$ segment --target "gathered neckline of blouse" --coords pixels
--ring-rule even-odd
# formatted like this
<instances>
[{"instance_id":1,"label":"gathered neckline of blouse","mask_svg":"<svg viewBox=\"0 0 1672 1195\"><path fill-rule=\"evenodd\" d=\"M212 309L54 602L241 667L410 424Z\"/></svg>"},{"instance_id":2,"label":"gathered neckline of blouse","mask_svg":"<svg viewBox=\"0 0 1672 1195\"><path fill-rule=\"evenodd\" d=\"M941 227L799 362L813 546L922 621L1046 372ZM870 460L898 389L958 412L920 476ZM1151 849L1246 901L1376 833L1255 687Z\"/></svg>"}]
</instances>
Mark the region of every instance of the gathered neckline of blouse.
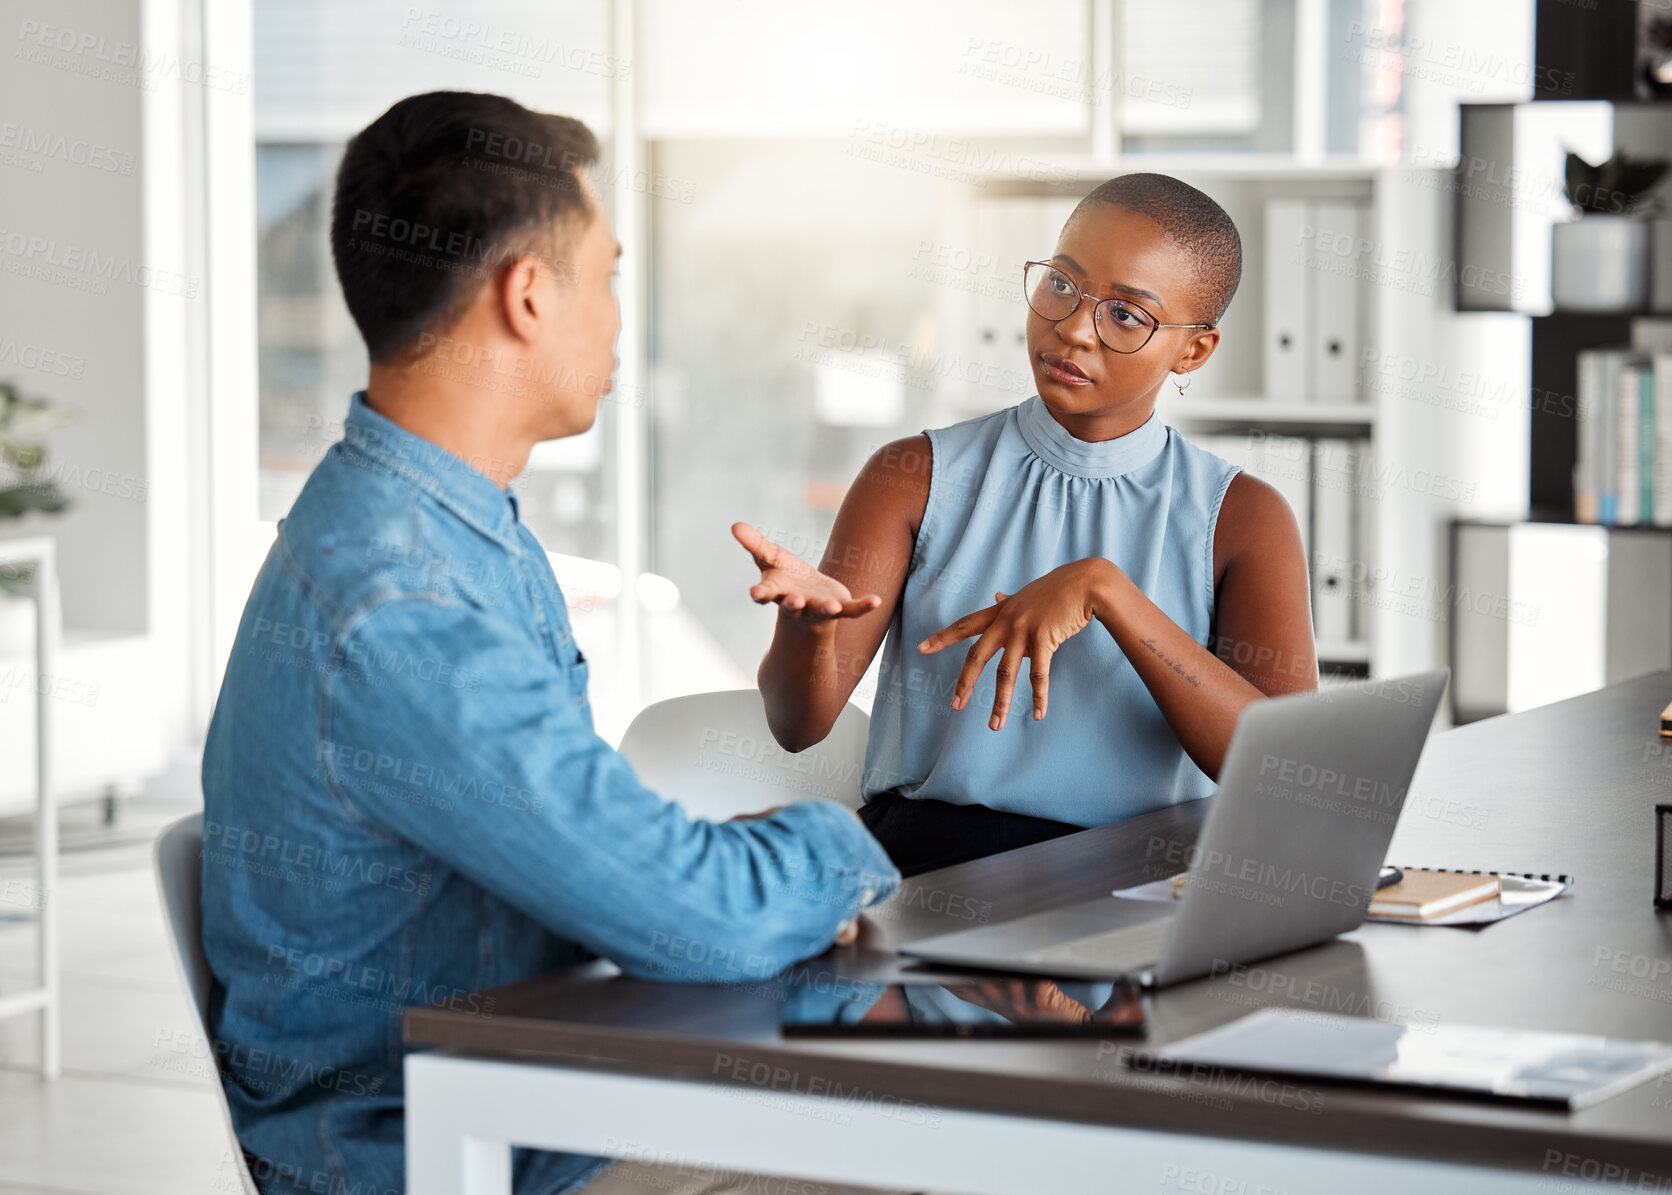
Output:
<instances>
[{"instance_id":1,"label":"gathered neckline of blouse","mask_svg":"<svg viewBox=\"0 0 1672 1195\"><path fill-rule=\"evenodd\" d=\"M1164 448L1168 430L1154 410L1142 426L1126 434L1106 441L1088 442L1075 437L1052 416L1040 397L1034 396L1021 405L1018 412L1018 427L1029 448L1046 463L1065 473L1086 478L1110 478L1130 473L1155 459Z\"/></svg>"}]
</instances>

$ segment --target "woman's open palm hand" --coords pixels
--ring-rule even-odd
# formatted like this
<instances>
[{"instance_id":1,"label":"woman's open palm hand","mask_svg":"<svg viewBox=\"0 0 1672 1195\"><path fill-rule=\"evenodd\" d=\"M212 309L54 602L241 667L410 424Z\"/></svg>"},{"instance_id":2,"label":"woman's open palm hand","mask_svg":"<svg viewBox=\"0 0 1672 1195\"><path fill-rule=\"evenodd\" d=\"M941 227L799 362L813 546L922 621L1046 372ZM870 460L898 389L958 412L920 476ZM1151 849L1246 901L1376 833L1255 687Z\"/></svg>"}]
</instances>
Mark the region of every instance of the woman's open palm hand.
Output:
<instances>
[{"instance_id":1,"label":"woman's open palm hand","mask_svg":"<svg viewBox=\"0 0 1672 1195\"><path fill-rule=\"evenodd\" d=\"M881 605L881 598L873 594L855 598L845 585L819 571L798 556L768 539L753 525L739 522L732 525L732 534L750 554L761 571L761 580L749 590L750 597L758 603L776 603L784 617L808 620L824 620L855 617L868 613Z\"/></svg>"}]
</instances>

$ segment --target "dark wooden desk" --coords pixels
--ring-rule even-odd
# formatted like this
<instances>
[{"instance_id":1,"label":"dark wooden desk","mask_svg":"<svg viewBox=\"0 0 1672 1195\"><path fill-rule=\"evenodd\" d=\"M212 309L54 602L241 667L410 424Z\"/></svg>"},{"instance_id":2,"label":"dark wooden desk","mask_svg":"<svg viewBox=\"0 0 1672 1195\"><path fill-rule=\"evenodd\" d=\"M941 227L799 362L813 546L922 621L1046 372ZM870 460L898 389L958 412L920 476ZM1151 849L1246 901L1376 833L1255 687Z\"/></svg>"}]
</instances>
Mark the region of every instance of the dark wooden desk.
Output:
<instances>
[{"instance_id":1,"label":"dark wooden desk","mask_svg":"<svg viewBox=\"0 0 1672 1195\"><path fill-rule=\"evenodd\" d=\"M422 1007L407 1012L407 1042L439 1051L409 1059L481 1065L496 1059L538 1064L493 1076L549 1071L661 1081L643 1092L689 1089L732 1098L701 1126L662 1126L648 1102L609 1131L593 1128L529 1139L537 1125L475 1126L491 1160L501 1152L492 1138L624 1156L643 1154L817 1176L879 1182L877 1168L820 1171L805 1150L894 1150L893 1181L964 1190L1258 1190L1406 1190L1672 1190L1672 1082L1644 1085L1577 1114L1303 1083L1253 1084L1227 1074L1159 1075L1125 1067L1128 1042L820 1042L780 1039L775 992L744 975L733 988L635 982L600 964L496 990L491 1018ZM1389 858L1413 865L1572 873L1576 887L1560 901L1479 930L1367 925L1335 942L1153 995L1149 1043L1164 1044L1270 1005L1429 1023L1499 1025L1672 1041L1672 917L1652 909L1653 804L1672 799L1672 748L1656 736L1658 713L1672 697L1672 673L1658 672L1553 706L1483 721L1433 737L1424 754ZM1197 802L923 876L871 915L866 946L833 950L820 961L834 981L889 978L906 965L890 947L982 919L998 921L1174 872L1162 852L1195 839L1205 805ZM773 1135L802 1133L819 1099L840 1106L874 1114L829 1143L775 1149L731 1124L776 1117ZM1012 1173L997 1154L973 1165L970 1155L1026 1119L1037 1132L1014 1140L1040 1152ZM423 1106L440 1084L420 1076L408 1105L422 1135L435 1123ZM893 1140L903 1125L870 1123L886 1107L917 1122L918 1136ZM1111 1186L1075 1186L1089 1159L1100 1159ZM1049 1140L1043 1127L1111 1130ZM497 1160L480 1171L497 1183Z\"/></svg>"}]
</instances>

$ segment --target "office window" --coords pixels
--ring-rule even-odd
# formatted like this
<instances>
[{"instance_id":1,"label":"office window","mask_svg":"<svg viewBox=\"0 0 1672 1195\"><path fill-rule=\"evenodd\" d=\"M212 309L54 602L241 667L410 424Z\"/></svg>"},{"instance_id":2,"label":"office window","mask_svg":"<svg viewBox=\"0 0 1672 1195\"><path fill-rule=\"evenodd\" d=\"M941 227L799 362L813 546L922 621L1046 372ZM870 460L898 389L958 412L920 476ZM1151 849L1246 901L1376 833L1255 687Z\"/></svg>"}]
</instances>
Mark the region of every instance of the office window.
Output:
<instances>
[{"instance_id":1,"label":"office window","mask_svg":"<svg viewBox=\"0 0 1672 1195\"><path fill-rule=\"evenodd\" d=\"M661 203L653 209L654 269L651 282L654 407L651 538L653 567L679 583L684 601L738 663L753 672L774 620L748 600L746 590L758 577L726 528L741 518L816 565L842 495L871 451L890 440L950 421L964 406L997 409L1032 393L1023 374L1011 373L1012 391L968 385L939 314L951 286L982 279L964 260L974 246L948 238L936 207L947 199L933 177L851 157L843 142L678 142L658 146L658 169L689 184L691 203ZM956 251L963 271L937 265Z\"/></svg>"},{"instance_id":2,"label":"office window","mask_svg":"<svg viewBox=\"0 0 1672 1195\"><path fill-rule=\"evenodd\" d=\"M1409 71L1403 0L1326 0L1317 31L1300 30L1301 11L1295 0L1170 0L1165 4L1116 0L1113 61L1108 91L1116 109L1115 134L1124 153L1296 153L1296 123L1323 122L1322 152L1389 162L1400 155L1405 79ZM1296 111L1303 78L1315 80L1322 111ZM1312 53L1297 58L1297 47L1311 37ZM1191 29L1191 37L1179 37L1181 27Z\"/></svg>"},{"instance_id":3,"label":"office window","mask_svg":"<svg viewBox=\"0 0 1672 1195\"><path fill-rule=\"evenodd\" d=\"M1295 58L1295 0L1170 0L1166 5L1122 0L1116 4L1114 63L1108 93L1115 108L1117 134L1124 152L1288 152L1292 149Z\"/></svg>"},{"instance_id":4,"label":"office window","mask_svg":"<svg viewBox=\"0 0 1672 1195\"><path fill-rule=\"evenodd\" d=\"M501 0L415 5L384 0L256 0L255 111L257 150L259 375L260 379L260 518L282 518L325 449L339 437L349 395L365 382L366 353L336 285L328 241L330 202L335 173L346 140L398 99L416 92L445 89L499 92L534 107L577 115L605 139L609 132L609 90L615 73L635 68L609 55L607 0ZM517 486L529 524L550 550L608 559L612 531L606 493L608 460L601 426L580 441L540 451Z\"/></svg>"}]
</instances>

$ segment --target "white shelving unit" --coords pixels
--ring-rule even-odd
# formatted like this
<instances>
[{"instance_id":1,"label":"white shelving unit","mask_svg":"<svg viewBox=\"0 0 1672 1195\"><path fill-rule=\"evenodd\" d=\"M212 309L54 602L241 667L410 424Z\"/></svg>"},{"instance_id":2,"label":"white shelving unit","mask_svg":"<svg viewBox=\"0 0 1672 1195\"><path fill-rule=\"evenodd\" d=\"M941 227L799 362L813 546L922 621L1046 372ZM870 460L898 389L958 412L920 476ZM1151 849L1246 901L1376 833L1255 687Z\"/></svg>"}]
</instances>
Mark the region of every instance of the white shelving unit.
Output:
<instances>
[{"instance_id":1,"label":"white shelving unit","mask_svg":"<svg viewBox=\"0 0 1672 1195\"><path fill-rule=\"evenodd\" d=\"M1163 418L1186 435L1284 436L1307 440L1346 440L1363 444L1370 460L1380 454L1379 409L1358 377L1353 401L1308 401L1262 395L1264 345L1268 337L1264 271L1279 252L1296 252L1295 247L1265 244L1265 203L1275 199L1348 199L1364 205L1366 227L1374 226L1381 203L1376 169L1357 162L1330 163L1311 159L1272 160L1268 158L1235 171L1228 163L1210 163L1205 170L1174 159L1166 170L1207 192L1232 214L1244 242L1244 279L1222 325L1227 339L1192 384L1187 398L1165 392L1158 406ZM1374 601L1363 586L1350 584L1352 637L1320 636L1315 643L1318 660L1324 671L1376 671L1377 630ZM1349 571L1368 578L1378 557L1375 509L1361 499L1355 500L1356 541ZM1380 306L1374 286L1362 281L1361 345L1384 342L1377 332ZM1314 487L1306 510L1296 510L1308 545L1316 544L1318 490Z\"/></svg>"},{"instance_id":2,"label":"white shelving unit","mask_svg":"<svg viewBox=\"0 0 1672 1195\"><path fill-rule=\"evenodd\" d=\"M1179 426L1189 425L1251 427L1281 429L1299 434L1309 429L1322 427L1334 429L1330 434L1371 433L1377 421L1377 411L1371 403L1320 403L1265 399L1258 397L1227 397L1207 399L1175 398L1166 404L1169 421Z\"/></svg>"},{"instance_id":3,"label":"white shelving unit","mask_svg":"<svg viewBox=\"0 0 1672 1195\"><path fill-rule=\"evenodd\" d=\"M33 689L35 694L36 884L30 903L38 909L38 985L0 997L0 1020L37 1012L43 1016L41 1071L45 1078L56 1078L60 1068L59 1029L57 875L58 853L57 808L53 799L52 696L60 631L60 613L55 545L49 537L0 542L0 566L31 568L32 595L36 609Z\"/></svg>"}]
</instances>

